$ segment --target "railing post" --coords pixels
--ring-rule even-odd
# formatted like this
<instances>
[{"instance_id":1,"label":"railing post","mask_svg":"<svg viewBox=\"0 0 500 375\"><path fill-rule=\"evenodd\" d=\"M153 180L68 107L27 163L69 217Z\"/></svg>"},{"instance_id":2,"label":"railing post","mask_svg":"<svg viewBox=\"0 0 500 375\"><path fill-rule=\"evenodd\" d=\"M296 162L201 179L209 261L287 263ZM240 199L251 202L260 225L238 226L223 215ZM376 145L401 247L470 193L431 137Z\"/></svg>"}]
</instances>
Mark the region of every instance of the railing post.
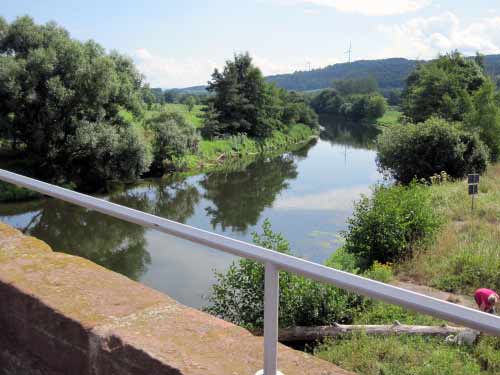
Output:
<instances>
[{"instance_id":1,"label":"railing post","mask_svg":"<svg viewBox=\"0 0 500 375\"><path fill-rule=\"evenodd\" d=\"M264 305L264 369L256 373L256 375L283 375L277 371L277 354L278 332L278 320L279 298L279 270L273 263L267 262L265 265L265 282Z\"/></svg>"}]
</instances>

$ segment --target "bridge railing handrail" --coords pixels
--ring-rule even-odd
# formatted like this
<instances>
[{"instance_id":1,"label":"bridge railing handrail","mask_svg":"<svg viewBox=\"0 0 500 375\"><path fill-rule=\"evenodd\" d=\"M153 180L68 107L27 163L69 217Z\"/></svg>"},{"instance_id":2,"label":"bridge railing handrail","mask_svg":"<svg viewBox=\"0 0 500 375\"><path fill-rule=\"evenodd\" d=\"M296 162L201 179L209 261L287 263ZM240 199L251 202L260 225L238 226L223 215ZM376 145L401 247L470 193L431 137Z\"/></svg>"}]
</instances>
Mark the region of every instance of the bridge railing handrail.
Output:
<instances>
[{"instance_id":1,"label":"bridge railing handrail","mask_svg":"<svg viewBox=\"0 0 500 375\"><path fill-rule=\"evenodd\" d=\"M401 288L328 267L299 258L270 250L259 246L193 227L87 195L63 188L24 176L0 169L0 180L30 189L46 195L132 223L153 229L228 253L263 263L266 267L265 280L265 299L264 336L265 354L264 363L265 375L276 375L276 354L278 323L279 271L288 271L369 297L410 309L490 334L500 336L500 317L431 297Z\"/></svg>"}]
</instances>

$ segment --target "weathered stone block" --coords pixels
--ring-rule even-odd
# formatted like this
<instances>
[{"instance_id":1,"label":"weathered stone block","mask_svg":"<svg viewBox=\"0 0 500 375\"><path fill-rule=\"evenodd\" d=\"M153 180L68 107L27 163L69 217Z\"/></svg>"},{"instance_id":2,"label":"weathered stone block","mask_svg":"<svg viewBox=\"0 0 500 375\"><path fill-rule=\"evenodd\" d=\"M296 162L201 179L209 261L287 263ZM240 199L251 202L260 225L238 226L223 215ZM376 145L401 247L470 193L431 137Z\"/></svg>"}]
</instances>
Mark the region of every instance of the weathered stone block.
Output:
<instances>
[{"instance_id":1,"label":"weathered stone block","mask_svg":"<svg viewBox=\"0 0 500 375\"><path fill-rule=\"evenodd\" d=\"M262 367L263 351L262 338L251 335L247 330L178 303L167 296L81 258L54 252L44 242L26 236L0 222L0 375L11 375L18 371L31 375L161 375L252 375ZM349 373L329 363L280 345L279 350L280 369L287 375L332 375Z\"/></svg>"}]
</instances>

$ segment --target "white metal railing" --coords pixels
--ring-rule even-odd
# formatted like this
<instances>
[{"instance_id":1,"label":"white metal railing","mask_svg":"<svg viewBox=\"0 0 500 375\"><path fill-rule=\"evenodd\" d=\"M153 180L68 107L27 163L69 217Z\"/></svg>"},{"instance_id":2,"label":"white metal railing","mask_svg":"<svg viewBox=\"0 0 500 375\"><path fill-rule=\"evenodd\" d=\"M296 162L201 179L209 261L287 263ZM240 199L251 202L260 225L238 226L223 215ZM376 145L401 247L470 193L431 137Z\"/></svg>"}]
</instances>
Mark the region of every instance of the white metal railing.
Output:
<instances>
[{"instance_id":1,"label":"white metal railing","mask_svg":"<svg viewBox=\"0 0 500 375\"><path fill-rule=\"evenodd\" d=\"M263 263L265 268L264 325L264 369L260 374L277 375L277 359L279 284L279 271L288 271L369 297L400 306L452 322L496 336L500 336L500 317L393 286L314 263L292 256L273 251L262 247L196 228L80 193L69 190L4 170L0 168L0 180L30 189L46 195L121 219L125 221L147 227L206 246Z\"/></svg>"}]
</instances>

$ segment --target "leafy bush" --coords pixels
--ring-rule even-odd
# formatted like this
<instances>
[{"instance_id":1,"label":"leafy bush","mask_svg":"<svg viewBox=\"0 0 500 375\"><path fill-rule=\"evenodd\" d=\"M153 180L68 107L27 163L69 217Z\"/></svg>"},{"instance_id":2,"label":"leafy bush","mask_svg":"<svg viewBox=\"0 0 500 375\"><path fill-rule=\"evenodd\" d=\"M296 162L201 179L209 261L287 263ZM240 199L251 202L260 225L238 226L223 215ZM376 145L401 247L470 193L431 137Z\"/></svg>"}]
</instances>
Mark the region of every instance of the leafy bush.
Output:
<instances>
[{"instance_id":1,"label":"leafy bush","mask_svg":"<svg viewBox=\"0 0 500 375\"><path fill-rule=\"evenodd\" d=\"M426 179L443 171L452 177L459 178L471 172L482 173L486 168L488 161L488 153L487 149L477 136L464 131L456 125L441 119L432 118L423 123L386 127L377 140L378 153L377 162L381 170L387 171L399 182L408 183L414 179Z\"/></svg>"},{"instance_id":2,"label":"leafy bush","mask_svg":"<svg viewBox=\"0 0 500 375\"><path fill-rule=\"evenodd\" d=\"M141 134L132 126L115 127L107 123L98 123L80 122L75 133L68 141L68 147L73 150L67 161L71 168L65 173L68 179L76 183L78 187L86 189L95 189L101 187L106 180L135 180L143 173L147 171L151 162L151 158Z\"/></svg>"},{"instance_id":3,"label":"leafy bush","mask_svg":"<svg viewBox=\"0 0 500 375\"><path fill-rule=\"evenodd\" d=\"M421 241L431 239L439 225L439 221L432 208L427 186L413 183L406 187L397 185L389 187L381 185L374 187L373 194L371 198L365 196L355 204L353 215L348 220L348 229L344 234L346 241L344 247L347 252L355 255L359 266L363 269L367 269L376 261L381 263L396 262L411 256L413 251Z\"/></svg>"},{"instance_id":4,"label":"leafy bush","mask_svg":"<svg viewBox=\"0 0 500 375\"><path fill-rule=\"evenodd\" d=\"M283 327L295 326L326 325L336 322L350 322L356 312L361 306L363 299L351 293L286 272L280 272L280 299L279 324ZM263 327L264 275L264 267L259 263L246 259L242 259L236 264L231 265L225 274L215 273L218 283L214 285L210 299L211 305L205 310L210 313L239 325L250 327ZM272 232L270 223L266 220L263 225L263 235L253 234L255 243L266 248L288 254L290 253L289 243L279 234Z\"/></svg>"},{"instance_id":5,"label":"leafy bush","mask_svg":"<svg viewBox=\"0 0 500 375\"><path fill-rule=\"evenodd\" d=\"M172 164L173 160L185 154L194 153L197 151L200 138L194 127L187 123L183 116L176 112L163 112L149 120L147 125L153 134L152 144L153 162L151 168L154 171L164 171L164 167Z\"/></svg>"},{"instance_id":6,"label":"leafy bush","mask_svg":"<svg viewBox=\"0 0 500 375\"><path fill-rule=\"evenodd\" d=\"M8 202L21 201L35 199L40 198L42 195L34 191L23 188L4 182L0 182L0 202Z\"/></svg>"}]
</instances>

